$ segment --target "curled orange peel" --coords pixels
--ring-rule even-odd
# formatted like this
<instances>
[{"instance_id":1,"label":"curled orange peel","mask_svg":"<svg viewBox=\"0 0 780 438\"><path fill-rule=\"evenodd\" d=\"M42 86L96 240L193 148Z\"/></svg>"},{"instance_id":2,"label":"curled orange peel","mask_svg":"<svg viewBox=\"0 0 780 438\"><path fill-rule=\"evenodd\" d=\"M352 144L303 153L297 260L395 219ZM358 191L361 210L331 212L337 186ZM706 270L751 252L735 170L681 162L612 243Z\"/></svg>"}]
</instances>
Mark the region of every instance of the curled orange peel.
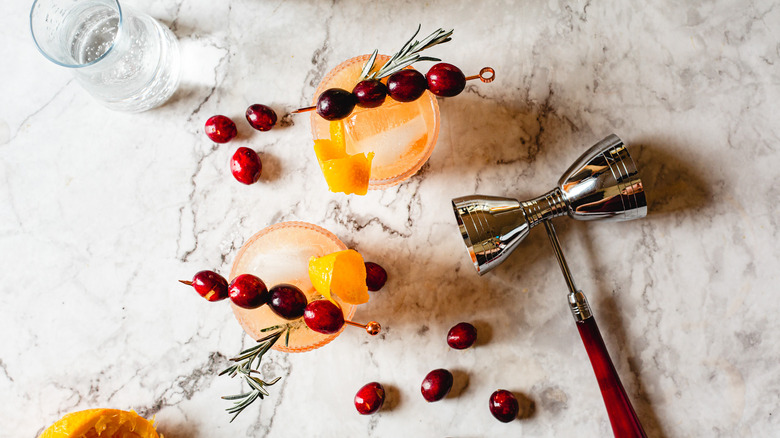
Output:
<instances>
[{"instance_id":1,"label":"curled orange peel","mask_svg":"<svg viewBox=\"0 0 780 438\"><path fill-rule=\"evenodd\" d=\"M366 283L366 271L363 257L356 251L351 249L333 253L320 257L312 257L309 261L309 277L317 292L336 304L333 294L346 303L355 305L366 303L369 299L368 291Z\"/></svg>"}]
</instances>

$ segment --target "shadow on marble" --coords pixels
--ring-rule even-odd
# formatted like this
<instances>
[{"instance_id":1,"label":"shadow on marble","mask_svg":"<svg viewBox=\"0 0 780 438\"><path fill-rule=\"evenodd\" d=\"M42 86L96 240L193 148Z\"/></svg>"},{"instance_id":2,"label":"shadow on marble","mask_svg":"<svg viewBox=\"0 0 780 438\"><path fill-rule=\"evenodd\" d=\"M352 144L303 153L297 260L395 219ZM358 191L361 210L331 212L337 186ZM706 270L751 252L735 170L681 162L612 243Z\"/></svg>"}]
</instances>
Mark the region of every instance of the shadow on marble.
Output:
<instances>
[{"instance_id":1,"label":"shadow on marble","mask_svg":"<svg viewBox=\"0 0 780 438\"><path fill-rule=\"evenodd\" d=\"M650 140L634 142L630 145L638 151L634 155L645 190L648 203L648 216L652 219L662 216L672 215L677 213L699 211L707 207L712 198L712 191L704 172L695 167L695 162L689 158L682 158L674 150L684 150L690 152L685 146L667 144Z\"/></svg>"},{"instance_id":2,"label":"shadow on marble","mask_svg":"<svg viewBox=\"0 0 780 438\"><path fill-rule=\"evenodd\" d=\"M536 403L532 398L522 391L516 390L510 391L514 394L518 401L519 409L517 417L518 419L523 420L529 419L533 417L536 413Z\"/></svg>"},{"instance_id":3,"label":"shadow on marble","mask_svg":"<svg viewBox=\"0 0 780 438\"><path fill-rule=\"evenodd\" d=\"M456 99L444 99L439 101L442 115L442 126L434 157L438 161L447 158L443 165L430 174L443 181L456 181L471 177L475 182L476 191L484 194L509 196L525 199L552 188L560 175L546 176L551 172L563 172L570 163L561 154L571 155L570 150L583 151L588 147L587 141L583 142L582 128L572 121L567 114L576 111L572 108L552 106L552 93L543 100L528 98L524 100L510 101L479 96L476 92L462 94ZM545 175L541 190L534 190L540 186L534 180L535 175ZM500 187L503 193L485 193L487 186ZM533 182L533 188L527 183Z\"/></svg>"},{"instance_id":4,"label":"shadow on marble","mask_svg":"<svg viewBox=\"0 0 780 438\"><path fill-rule=\"evenodd\" d=\"M605 314L598 321L602 328L620 348L615 352L610 352L611 355L620 355L611 359L616 363L622 358L626 358L629 367L630 373L619 373L624 387L628 388L635 387L634 393L629 392L629 397L647 436L661 438L666 437L661 422L656 414L645 385L641 377L642 372L641 367L636 362L637 354L634 341L626 335L624 317L620 311L623 307L615 297L604 294L598 303L600 313ZM616 364L616 368L621 368Z\"/></svg>"},{"instance_id":5,"label":"shadow on marble","mask_svg":"<svg viewBox=\"0 0 780 438\"><path fill-rule=\"evenodd\" d=\"M453 376L453 384L452 388L450 392L446 398L457 398L466 393L469 387L470 381L470 376L468 371L461 369L449 369Z\"/></svg>"},{"instance_id":6,"label":"shadow on marble","mask_svg":"<svg viewBox=\"0 0 780 438\"><path fill-rule=\"evenodd\" d=\"M402 393L397 386L390 384L382 383L385 391L385 401L382 406L382 411L390 412L394 410L401 404L402 400Z\"/></svg>"},{"instance_id":7,"label":"shadow on marble","mask_svg":"<svg viewBox=\"0 0 780 438\"><path fill-rule=\"evenodd\" d=\"M476 347L482 346L490 344L493 337L493 327L489 321L480 320L476 320L470 322L476 328L477 332L477 338L474 344L475 348Z\"/></svg>"},{"instance_id":8,"label":"shadow on marble","mask_svg":"<svg viewBox=\"0 0 780 438\"><path fill-rule=\"evenodd\" d=\"M257 151L262 163L262 171L259 183L269 183L275 181L283 175L284 171L281 160L280 160L273 154L265 151L265 147L262 149Z\"/></svg>"},{"instance_id":9,"label":"shadow on marble","mask_svg":"<svg viewBox=\"0 0 780 438\"><path fill-rule=\"evenodd\" d=\"M624 302L624 295L631 292L615 287L614 280L598 274L606 269L599 260L603 257L602 249L598 248L588 223L571 221L571 225L582 240L593 271L596 284L593 291L585 291L592 306L594 315L607 344L609 353L636 413L648 437L665 438L661 422L655 412L647 390L647 386L642 379L642 366L638 358L642 351L641 347L642 341L626 334L627 319L633 316L625 314L630 305ZM624 359L628 366L628 371L621 365ZM619 226L619 223L605 225ZM609 345L618 346L610 349ZM635 311L642 311L639 307ZM640 233L639 227L636 232Z\"/></svg>"}]
</instances>

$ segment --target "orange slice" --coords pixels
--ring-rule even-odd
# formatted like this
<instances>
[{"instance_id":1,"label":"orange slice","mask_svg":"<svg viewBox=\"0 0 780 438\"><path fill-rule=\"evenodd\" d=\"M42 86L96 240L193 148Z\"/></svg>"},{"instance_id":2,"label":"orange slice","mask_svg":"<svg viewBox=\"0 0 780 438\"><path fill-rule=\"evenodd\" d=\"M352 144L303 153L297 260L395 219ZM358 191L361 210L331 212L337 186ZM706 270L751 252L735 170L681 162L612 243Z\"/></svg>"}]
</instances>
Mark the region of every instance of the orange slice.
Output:
<instances>
[{"instance_id":1,"label":"orange slice","mask_svg":"<svg viewBox=\"0 0 780 438\"><path fill-rule=\"evenodd\" d=\"M309 276L313 285L317 291L329 300L334 301L331 294L335 294L344 302L355 305L366 303L369 299L366 281L366 272L364 260L358 252L353 250L346 250L336 252L320 257L312 257L309 261Z\"/></svg>"},{"instance_id":2,"label":"orange slice","mask_svg":"<svg viewBox=\"0 0 780 438\"><path fill-rule=\"evenodd\" d=\"M320 166L327 161L347 157L344 145L327 139L314 140L314 149Z\"/></svg>"},{"instance_id":3,"label":"orange slice","mask_svg":"<svg viewBox=\"0 0 780 438\"><path fill-rule=\"evenodd\" d=\"M321 163L321 168L327 184L329 188L332 192L342 192L346 194L350 194L365 195L368 190L368 184L370 177L371 164L374 154L372 151L368 156L361 154L351 155L344 158L338 158L325 161Z\"/></svg>"},{"instance_id":4,"label":"orange slice","mask_svg":"<svg viewBox=\"0 0 780 438\"><path fill-rule=\"evenodd\" d=\"M40 438L96 438L100 437L135 438L163 438L155 430L153 423L141 417L133 411L125 411L114 409L91 409L67 414L44 431Z\"/></svg>"},{"instance_id":5,"label":"orange slice","mask_svg":"<svg viewBox=\"0 0 780 438\"><path fill-rule=\"evenodd\" d=\"M335 121L330 124L331 139L320 139L314 141L314 149L319 163L329 189L333 192L342 192L348 194L366 195L368 188L368 182L370 178L371 164L375 153L350 155L346 153L343 122Z\"/></svg>"}]
</instances>

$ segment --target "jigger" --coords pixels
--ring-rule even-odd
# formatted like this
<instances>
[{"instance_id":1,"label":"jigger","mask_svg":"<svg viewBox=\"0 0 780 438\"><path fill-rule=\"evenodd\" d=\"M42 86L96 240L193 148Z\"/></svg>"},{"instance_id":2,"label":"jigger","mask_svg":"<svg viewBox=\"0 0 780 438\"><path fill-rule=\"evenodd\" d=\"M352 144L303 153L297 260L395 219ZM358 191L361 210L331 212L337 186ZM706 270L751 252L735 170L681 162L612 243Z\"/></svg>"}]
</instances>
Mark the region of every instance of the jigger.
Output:
<instances>
[{"instance_id":1,"label":"jigger","mask_svg":"<svg viewBox=\"0 0 780 438\"><path fill-rule=\"evenodd\" d=\"M629 220L644 217L647 209L644 191L634 162L624 143L613 133L589 149L565 172L554 189L535 199L523 202L510 198L477 195L455 198L452 202L460 231L472 260L479 274L484 274L502 263L537 224L544 224L569 290L568 299L570 308L598 381L615 437L646 437L609 355L585 295L577 289L560 246L551 219L565 215L578 220Z\"/></svg>"}]
</instances>

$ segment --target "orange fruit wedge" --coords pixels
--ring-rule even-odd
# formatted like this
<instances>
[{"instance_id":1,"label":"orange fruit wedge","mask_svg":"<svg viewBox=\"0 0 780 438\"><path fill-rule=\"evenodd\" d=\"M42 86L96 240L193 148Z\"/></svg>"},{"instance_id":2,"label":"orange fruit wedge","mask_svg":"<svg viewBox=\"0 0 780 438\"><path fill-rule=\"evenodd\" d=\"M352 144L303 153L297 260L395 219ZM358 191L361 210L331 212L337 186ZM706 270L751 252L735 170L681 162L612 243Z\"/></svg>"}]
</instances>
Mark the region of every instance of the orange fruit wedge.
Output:
<instances>
[{"instance_id":1,"label":"orange fruit wedge","mask_svg":"<svg viewBox=\"0 0 780 438\"><path fill-rule=\"evenodd\" d=\"M336 252L320 257L312 257L309 261L309 276L313 285L317 291L326 298L333 301L332 294L336 295L344 302L355 305L366 303L369 299L368 291L366 283L366 270L363 258L356 250L346 250Z\"/></svg>"},{"instance_id":2,"label":"orange fruit wedge","mask_svg":"<svg viewBox=\"0 0 780 438\"><path fill-rule=\"evenodd\" d=\"M327 184L331 192L342 192L346 194L366 195L370 176L371 163L374 155L372 151L368 156L361 154L352 155L342 158L338 158L325 161L321 163L321 168Z\"/></svg>"},{"instance_id":3,"label":"orange fruit wedge","mask_svg":"<svg viewBox=\"0 0 780 438\"><path fill-rule=\"evenodd\" d=\"M66 415L45 430L39 438L97 438L101 437L110 438L163 438L155 430L153 423L141 417L133 411L126 411L114 409L91 409L71 413Z\"/></svg>"},{"instance_id":4,"label":"orange fruit wedge","mask_svg":"<svg viewBox=\"0 0 780 438\"><path fill-rule=\"evenodd\" d=\"M375 153L348 155L346 151L343 122L334 120L330 125L331 139L320 139L314 141L314 149L319 163L329 189L333 192L342 192L348 194L364 195L367 193L372 161Z\"/></svg>"}]
</instances>

